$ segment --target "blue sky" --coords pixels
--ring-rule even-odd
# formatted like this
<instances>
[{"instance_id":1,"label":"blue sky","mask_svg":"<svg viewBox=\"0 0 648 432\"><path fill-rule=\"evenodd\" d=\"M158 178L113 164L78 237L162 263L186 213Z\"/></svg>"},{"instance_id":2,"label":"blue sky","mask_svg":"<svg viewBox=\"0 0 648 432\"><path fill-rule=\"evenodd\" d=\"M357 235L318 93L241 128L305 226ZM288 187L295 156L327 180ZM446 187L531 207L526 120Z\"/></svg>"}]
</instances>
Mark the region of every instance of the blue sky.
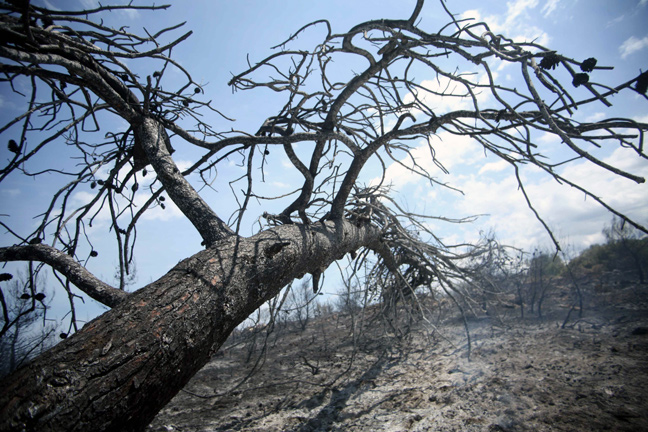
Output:
<instances>
[{"instance_id":1,"label":"blue sky","mask_svg":"<svg viewBox=\"0 0 648 432\"><path fill-rule=\"evenodd\" d=\"M205 120L217 130L239 129L254 132L266 118L277 113L285 101L266 89L233 93L227 84L232 75L245 70L248 53L252 63L274 52L270 49L308 22L323 18L330 20L334 32L344 32L359 22L381 18L409 18L416 0L352 1L255 0L231 1L201 0L197 1L173 1L170 10L157 12L115 12L106 16L106 22L129 26L134 33L146 27L151 33L184 20L188 23L175 36L192 29L193 35L175 50L173 57L192 73L194 79L204 85L205 98L236 122L229 122L214 114L205 113ZM594 71L597 80L614 86L648 70L648 0L552 0L480 1L448 0L449 9L465 18L485 20L495 32L520 40L533 40L578 60L595 56L599 65L614 66L614 71ZM458 139L440 134L433 142L438 157L451 174L432 171L437 178L465 192L461 196L417 179L394 165L386 171L399 203L412 211L454 218L483 214L475 224L460 226L436 223L431 227L450 243L477 239L480 232L494 229L503 242L530 249L536 246L549 246L549 238L527 207L508 169L491 155L486 157L477 144L468 138ZM528 191L538 209L563 243L579 249L603 240L601 229L612 216L577 192L562 186L533 169L523 171ZM136 258L138 276L134 289L162 276L178 261L200 250L200 237L170 202L166 210L155 208L139 226ZM564 170L565 177L578 179L616 207L643 223L648 222L648 186L635 184L582 164L573 164ZM13 177L0 184L1 213L10 214L9 221L26 235L36 224L30 218L41 212L58 180ZM88 261L88 269L111 284L117 261L106 215L100 215L88 233L102 258ZM648 123L648 104L634 93L628 92L613 100L613 109L597 103L578 111L578 118L591 121L605 117L625 116ZM219 170L210 190L204 189L205 200L226 220L237 207L228 182L243 173L234 158ZM270 152L265 184L258 184L257 194L287 192L301 185L300 175L288 164L285 156L278 150ZM648 164L631 159L626 151L604 147L598 154L638 175L648 177ZM433 32L448 21L436 0L428 0L421 16L420 27ZM258 230L257 218L264 211L278 210L280 206L266 202L251 208L241 227L244 235ZM4 85L0 90L0 117L4 120L16 116L19 103ZM200 157L201 152L174 139L178 164L184 168ZM296 44L312 48L326 33L320 26L301 36ZM37 4L68 8L96 4L94 0L32 1ZM544 135L537 140L549 153L561 154L560 142ZM60 148L54 147L38 164L63 163ZM514 83L520 72L509 67L496 71L503 82ZM368 170L361 179L368 184L375 182L375 172ZM433 169L432 162L421 149L419 162ZM455 102L437 101L440 109L456 109ZM137 65L142 74L151 74L156 65ZM123 128L123 123L112 120L104 124L108 128ZM13 244L15 239L3 234L1 245ZM9 158L5 144L0 149L0 161ZM81 204L88 198L80 191L74 198ZM93 307L81 319L89 318L101 308ZM172 74L164 84L172 88L174 83ZM57 304L65 299L60 292L54 297ZM327 289L336 291L335 282L329 282ZM354 64L338 64L353 71ZM420 76L421 81L431 81L433 77ZM245 185L235 184L235 192Z\"/></svg>"}]
</instances>

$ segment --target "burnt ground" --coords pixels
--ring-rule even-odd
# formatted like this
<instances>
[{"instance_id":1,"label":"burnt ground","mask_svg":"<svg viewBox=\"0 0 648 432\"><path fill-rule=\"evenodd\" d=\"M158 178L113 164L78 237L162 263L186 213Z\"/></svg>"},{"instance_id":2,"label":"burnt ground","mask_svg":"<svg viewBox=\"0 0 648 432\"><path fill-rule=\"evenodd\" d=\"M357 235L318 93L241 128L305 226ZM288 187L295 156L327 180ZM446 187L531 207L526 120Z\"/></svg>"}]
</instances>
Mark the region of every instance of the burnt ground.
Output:
<instances>
[{"instance_id":1,"label":"burnt ground","mask_svg":"<svg viewBox=\"0 0 648 432\"><path fill-rule=\"evenodd\" d=\"M256 333L256 343L252 345L252 331L238 333L210 363L206 365L155 419L148 431L558 431L648 431L648 286L632 286L598 295L595 302L590 301L581 319L575 317L561 329L567 310L556 306L544 319L530 318L521 321L514 310L496 320L488 317L471 320L472 353L468 360L466 338L462 322L441 306L430 321L419 321L408 334L399 336L381 319L358 313L354 317L333 315L312 320L303 332L294 323L267 336L264 350L265 331ZM241 384L256 366L256 371ZM351 332L352 326L363 331Z\"/></svg>"}]
</instances>

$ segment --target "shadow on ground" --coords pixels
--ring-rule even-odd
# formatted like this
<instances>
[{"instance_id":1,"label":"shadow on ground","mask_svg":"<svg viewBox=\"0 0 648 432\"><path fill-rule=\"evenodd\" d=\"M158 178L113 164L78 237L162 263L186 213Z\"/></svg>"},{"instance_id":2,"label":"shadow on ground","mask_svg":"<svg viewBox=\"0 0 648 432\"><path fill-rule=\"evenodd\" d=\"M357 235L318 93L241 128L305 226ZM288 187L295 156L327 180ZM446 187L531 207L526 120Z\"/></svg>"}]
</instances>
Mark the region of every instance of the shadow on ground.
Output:
<instances>
[{"instance_id":1,"label":"shadow on ground","mask_svg":"<svg viewBox=\"0 0 648 432\"><path fill-rule=\"evenodd\" d=\"M448 314L433 327L422 321L405 337L397 338L377 319L332 315L313 320L304 331L286 328L267 337L264 351L261 335L254 346L240 334L190 382L156 418L149 431L528 431L631 431L648 430L648 287L635 286L615 293L616 302L605 301L589 307L583 317L561 328L566 312L560 309L543 320L522 320L512 315L499 321L488 318L471 321L472 353L470 360L466 358L466 339L460 320ZM240 384L256 364L256 372ZM352 332L352 327L364 329L362 334Z\"/></svg>"}]
</instances>

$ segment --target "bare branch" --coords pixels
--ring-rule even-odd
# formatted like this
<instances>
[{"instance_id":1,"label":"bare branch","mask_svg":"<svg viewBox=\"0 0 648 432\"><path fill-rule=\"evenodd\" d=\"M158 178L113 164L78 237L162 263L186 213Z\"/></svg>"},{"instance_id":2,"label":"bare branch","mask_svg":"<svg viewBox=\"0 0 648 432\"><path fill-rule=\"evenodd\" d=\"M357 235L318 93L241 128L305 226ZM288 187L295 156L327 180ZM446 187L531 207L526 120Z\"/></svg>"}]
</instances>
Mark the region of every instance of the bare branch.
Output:
<instances>
[{"instance_id":1,"label":"bare branch","mask_svg":"<svg viewBox=\"0 0 648 432\"><path fill-rule=\"evenodd\" d=\"M234 234L232 230L227 226L205 202L179 171L167 149L166 143L169 139L164 128L152 119L145 119L140 126L137 131L141 145L155 169L161 182L170 196L200 233L207 247L216 241Z\"/></svg>"},{"instance_id":2,"label":"bare branch","mask_svg":"<svg viewBox=\"0 0 648 432\"><path fill-rule=\"evenodd\" d=\"M39 261L47 264L62 274L67 278L82 291L92 298L110 307L114 307L128 297L128 293L110 286L99 280L87 270L72 257L50 246L39 244L35 245L15 246L0 248L0 261L6 262L13 261Z\"/></svg>"}]
</instances>

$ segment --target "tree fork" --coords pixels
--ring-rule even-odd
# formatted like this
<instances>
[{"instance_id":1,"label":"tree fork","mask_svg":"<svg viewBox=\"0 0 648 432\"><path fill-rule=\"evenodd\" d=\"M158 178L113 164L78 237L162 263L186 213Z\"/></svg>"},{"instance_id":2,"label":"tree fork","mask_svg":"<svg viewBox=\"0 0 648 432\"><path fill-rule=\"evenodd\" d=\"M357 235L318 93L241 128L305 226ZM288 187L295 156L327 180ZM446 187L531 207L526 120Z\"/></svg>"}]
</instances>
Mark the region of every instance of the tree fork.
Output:
<instances>
[{"instance_id":1,"label":"tree fork","mask_svg":"<svg viewBox=\"0 0 648 432\"><path fill-rule=\"evenodd\" d=\"M79 332L4 379L0 385L4 390L0 398L0 429L8 431L28 430L51 431L142 431L167 403L212 356L238 324L292 280L329 264L356 248L380 244L380 229L367 224L358 226L345 221L329 221L308 226L295 224L276 227L249 238L229 237L181 262L161 278L131 295L116 307L90 322Z\"/></svg>"}]
</instances>

